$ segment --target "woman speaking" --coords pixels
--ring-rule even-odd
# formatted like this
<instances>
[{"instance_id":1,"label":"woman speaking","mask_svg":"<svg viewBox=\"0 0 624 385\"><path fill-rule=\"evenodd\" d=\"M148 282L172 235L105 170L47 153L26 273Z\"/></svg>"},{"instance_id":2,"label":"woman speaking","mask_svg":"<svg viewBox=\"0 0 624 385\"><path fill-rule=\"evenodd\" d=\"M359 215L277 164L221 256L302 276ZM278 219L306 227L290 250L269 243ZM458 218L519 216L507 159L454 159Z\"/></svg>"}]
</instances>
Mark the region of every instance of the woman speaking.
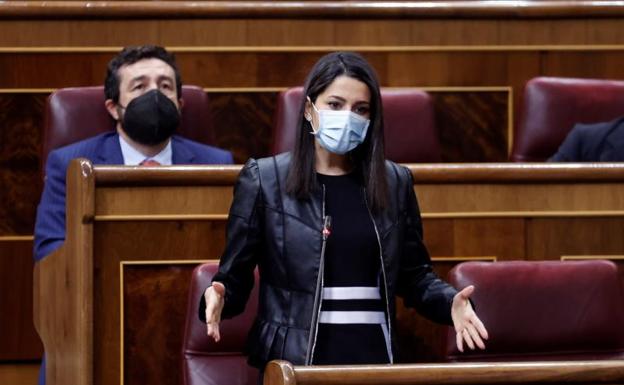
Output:
<instances>
[{"instance_id":1,"label":"woman speaking","mask_svg":"<svg viewBox=\"0 0 624 385\"><path fill-rule=\"evenodd\" d=\"M247 162L240 174L235 190L227 227L227 244L211 286L206 289L199 313L205 317L208 335L219 341L219 319L233 317L243 311L254 282L254 270L257 265L260 275L259 310L248 338L249 363L262 369L271 359L284 359L298 365L392 363L395 352L393 338L396 294L403 297L405 303L432 320L455 326L458 349L484 347L487 331L473 310L469 298L474 288L470 286L459 292L432 272L431 262L422 238L422 225L410 170L384 159L383 111L378 81L372 68L359 54L337 51L322 57L308 75L298 121L295 147L293 152Z\"/></svg>"}]
</instances>

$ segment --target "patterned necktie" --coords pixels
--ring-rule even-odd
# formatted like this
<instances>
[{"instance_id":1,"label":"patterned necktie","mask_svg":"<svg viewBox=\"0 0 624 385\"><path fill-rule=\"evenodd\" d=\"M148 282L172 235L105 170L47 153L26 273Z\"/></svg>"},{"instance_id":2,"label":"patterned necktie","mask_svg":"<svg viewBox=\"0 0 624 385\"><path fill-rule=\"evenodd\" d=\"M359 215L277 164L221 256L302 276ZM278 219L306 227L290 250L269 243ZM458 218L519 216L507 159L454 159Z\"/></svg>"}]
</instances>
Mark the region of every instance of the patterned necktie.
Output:
<instances>
[{"instance_id":1,"label":"patterned necktie","mask_svg":"<svg viewBox=\"0 0 624 385\"><path fill-rule=\"evenodd\" d=\"M138 165L143 166L159 166L162 165L158 162L152 159L145 159Z\"/></svg>"}]
</instances>

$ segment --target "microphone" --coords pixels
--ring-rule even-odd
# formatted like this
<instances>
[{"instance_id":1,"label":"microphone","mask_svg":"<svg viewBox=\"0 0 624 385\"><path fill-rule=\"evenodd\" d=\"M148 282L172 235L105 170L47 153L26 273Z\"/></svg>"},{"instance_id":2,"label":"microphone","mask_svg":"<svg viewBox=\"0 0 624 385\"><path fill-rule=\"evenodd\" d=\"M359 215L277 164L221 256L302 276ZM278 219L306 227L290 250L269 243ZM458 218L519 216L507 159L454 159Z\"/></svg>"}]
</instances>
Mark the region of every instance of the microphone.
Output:
<instances>
[{"instance_id":1,"label":"microphone","mask_svg":"<svg viewBox=\"0 0 624 385\"><path fill-rule=\"evenodd\" d=\"M331 232L331 216L327 215L324 218L323 228L322 231L323 239L325 240L330 236Z\"/></svg>"}]
</instances>

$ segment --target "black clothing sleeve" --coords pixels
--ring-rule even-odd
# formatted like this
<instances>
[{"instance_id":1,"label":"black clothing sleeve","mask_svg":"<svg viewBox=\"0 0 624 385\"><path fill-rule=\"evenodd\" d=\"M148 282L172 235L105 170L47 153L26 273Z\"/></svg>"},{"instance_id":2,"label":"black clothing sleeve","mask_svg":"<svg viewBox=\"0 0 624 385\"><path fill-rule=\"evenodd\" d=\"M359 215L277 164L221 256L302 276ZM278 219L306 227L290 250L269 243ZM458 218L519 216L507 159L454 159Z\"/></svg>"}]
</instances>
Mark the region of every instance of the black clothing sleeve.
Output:
<instances>
[{"instance_id":1,"label":"black clothing sleeve","mask_svg":"<svg viewBox=\"0 0 624 385\"><path fill-rule=\"evenodd\" d=\"M397 294L403 297L406 305L415 308L424 316L436 322L452 325L451 308L453 298L458 291L449 284L439 278L432 268L430 257L423 241L423 230L419 207L414 191L411 173L408 168L400 167L407 175L406 193L405 232L405 238L400 263L397 290Z\"/></svg>"},{"instance_id":2,"label":"black clothing sleeve","mask_svg":"<svg viewBox=\"0 0 624 385\"><path fill-rule=\"evenodd\" d=\"M261 237L259 215L260 211L258 207L260 203L260 179L256 160L250 159L241 170L234 191L233 201L229 212L226 233L226 247L220 259L219 270L213 279L224 284L226 290L224 307L222 313L222 318L231 318L243 312L254 283L254 272L258 259L257 252ZM199 310L199 318L205 322L205 299L202 295Z\"/></svg>"}]
</instances>

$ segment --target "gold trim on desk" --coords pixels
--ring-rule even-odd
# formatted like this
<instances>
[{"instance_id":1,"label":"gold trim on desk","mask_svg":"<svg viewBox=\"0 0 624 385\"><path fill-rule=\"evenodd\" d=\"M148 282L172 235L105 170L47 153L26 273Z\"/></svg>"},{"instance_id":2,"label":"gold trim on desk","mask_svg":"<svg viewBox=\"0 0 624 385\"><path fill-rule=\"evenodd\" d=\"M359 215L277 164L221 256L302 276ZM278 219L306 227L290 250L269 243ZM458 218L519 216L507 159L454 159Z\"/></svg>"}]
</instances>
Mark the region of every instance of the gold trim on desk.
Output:
<instances>
[{"instance_id":1,"label":"gold trim on desk","mask_svg":"<svg viewBox=\"0 0 624 385\"><path fill-rule=\"evenodd\" d=\"M120 316L119 320L120 348L120 355L119 353L120 361L119 363L120 367L120 380L119 384L122 385L124 384L124 289L124 281L123 276L124 263L122 260L119 265L119 290Z\"/></svg>"},{"instance_id":2,"label":"gold trim on desk","mask_svg":"<svg viewBox=\"0 0 624 385\"><path fill-rule=\"evenodd\" d=\"M0 242L16 242L31 241L35 240L33 235L12 235L10 236L0 236Z\"/></svg>"},{"instance_id":3,"label":"gold trim on desk","mask_svg":"<svg viewBox=\"0 0 624 385\"><path fill-rule=\"evenodd\" d=\"M513 92L513 86L420 86L416 85L410 86L383 86L382 84L381 89L393 90L416 89L431 92ZM250 93L280 92L293 87L280 86L278 87L202 87L204 91L210 93L231 93L229 92ZM0 93L52 93L59 88L0 88Z\"/></svg>"},{"instance_id":4,"label":"gold trim on desk","mask_svg":"<svg viewBox=\"0 0 624 385\"><path fill-rule=\"evenodd\" d=\"M507 153L507 159L510 159L512 153L514 140L514 100L513 87L509 87L508 98L507 102L508 106L508 120L507 124L508 130L507 129L508 135L507 141L508 146Z\"/></svg>"},{"instance_id":5,"label":"gold trim on desk","mask_svg":"<svg viewBox=\"0 0 624 385\"><path fill-rule=\"evenodd\" d=\"M624 255L563 255L559 257L561 261L572 261L593 260L613 260L624 261Z\"/></svg>"},{"instance_id":6,"label":"gold trim on desk","mask_svg":"<svg viewBox=\"0 0 624 385\"><path fill-rule=\"evenodd\" d=\"M160 265L183 264L200 264L212 262L219 262L219 259L195 260L188 260L146 260L124 261L120 261L120 265L127 265L131 266L142 265Z\"/></svg>"},{"instance_id":7,"label":"gold trim on desk","mask_svg":"<svg viewBox=\"0 0 624 385\"><path fill-rule=\"evenodd\" d=\"M591 210L539 211L525 210L523 211L488 211L466 212L422 212L421 215L423 219L453 219L476 218L557 218L580 217L617 217L624 216L624 210ZM227 221L229 214L190 214L186 215L174 214L166 214L156 215L147 214L143 215L96 215L93 220L101 222L149 221Z\"/></svg>"},{"instance_id":8,"label":"gold trim on desk","mask_svg":"<svg viewBox=\"0 0 624 385\"><path fill-rule=\"evenodd\" d=\"M46 94L54 92L57 89L49 88L0 88L0 94L8 93L19 94L34 94L39 93Z\"/></svg>"},{"instance_id":9,"label":"gold trim on desk","mask_svg":"<svg viewBox=\"0 0 624 385\"><path fill-rule=\"evenodd\" d=\"M579 44L561 45L547 44L545 45L429 45L416 46L412 45L398 46L342 46L338 45L334 46L166 46L168 51L176 53L271 53L312 52L354 51L366 53L371 52L501 52L528 52L537 51L574 52L603 51L624 51L624 44L591 44L585 45ZM58 46L41 46L31 47L25 46L17 47L0 47L0 54L10 53L118 53L123 47L92 46L88 47Z\"/></svg>"},{"instance_id":10,"label":"gold trim on desk","mask_svg":"<svg viewBox=\"0 0 624 385\"><path fill-rule=\"evenodd\" d=\"M387 86L381 85L381 88L385 90L406 90L415 89L434 93L437 92L513 92L513 86L421 86L417 85L409 86ZM235 93L233 92L248 93L279 92L292 88L293 87L204 87L203 90L209 93Z\"/></svg>"},{"instance_id":11,"label":"gold trim on desk","mask_svg":"<svg viewBox=\"0 0 624 385\"><path fill-rule=\"evenodd\" d=\"M178 220L195 221L226 221L228 217L228 214L169 214L155 215L148 214L144 215L96 215L94 218L95 221L105 222L124 221L174 221Z\"/></svg>"},{"instance_id":12,"label":"gold trim on desk","mask_svg":"<svg viewBox=\"0 0 624 385\"><path fill-rule=\"evenodd\" d=\"M120 330L120 375L120 385L124 385L124 289L124 268L127 264L128 266L147 265L172 265L176 264L180 265L199 264L211 262L217 262L219 261L210 259L208 260L147 260L125 261L119 261L119 280L120 284L119 291L120 301L119 299L120 307Z\"/></svg>"},{"instance_id":13,"label":"gold trim on desk","mask_svg":"<svg viewBox=\"0 0 624 385\"><path fill-rule=\"evenodd\" d=\"M497 262L497 256L432 256L431 259L433 263L438 262L463 262L476 261Z\"/></svg>"},{"instance_id":14,"label":"gold trim on desk","mask_svg":"<svg viewBox=\"0 0 624 385\"><path fill-rule=\"evenodd\" d=\"M613 217L624 216L624 210L606 210L552 211L535 211L527 210L525 211L495 211L473 212L425 212L421 213L422 218L429 219L452 219L475 218L556 218L560 217L564 218L569 217Z\"/></svg>"}]
</instances>

